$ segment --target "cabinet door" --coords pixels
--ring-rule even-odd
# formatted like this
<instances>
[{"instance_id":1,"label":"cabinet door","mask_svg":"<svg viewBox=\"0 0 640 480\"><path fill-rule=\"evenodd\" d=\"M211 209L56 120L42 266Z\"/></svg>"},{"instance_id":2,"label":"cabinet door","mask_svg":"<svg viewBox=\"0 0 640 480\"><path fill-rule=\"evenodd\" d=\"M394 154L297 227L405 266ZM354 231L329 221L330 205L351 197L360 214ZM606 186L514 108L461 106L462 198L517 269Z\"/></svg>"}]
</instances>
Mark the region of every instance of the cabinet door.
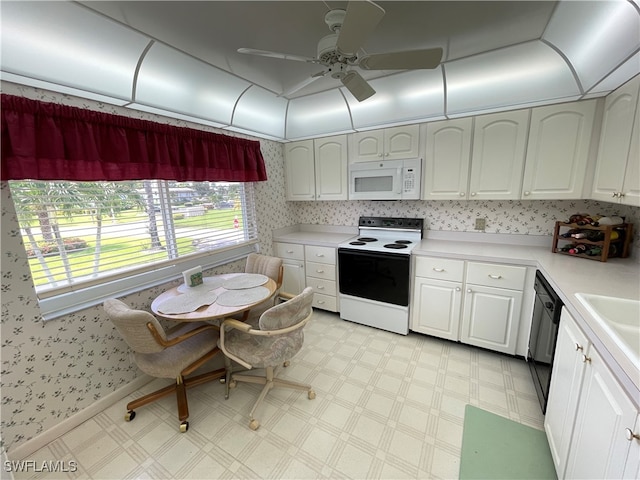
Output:
<instances>
[{"instance_id":1,"label":"cabinet door","mask_svg":"<svg viewBox=\"0 0 640 480\"><path fill-rule=\"evenodd\" d=\"M640 95L639 95L631 141L629 152L628 160L625 172L621 198L621 203L636 206L640 206Z\"/></svg>"},{"instance_id":2,"label":"cabinet door","mask_svg":"<svg viewBox=\"0 0 640 480\"><path fill-rule=\"evenodd\" d=\"M558 477L563 479L566 466L570 442L574 427L580 388L581 388L584 370L582 355L588 348L588 342L586 337L566 310L563 307L559 325L549 395L545 417L544 425Z\"/></svg>"},{"instance_id":3,"label":"cabinet door","mask_svg":"<svg viewBox=\"0 0 640 480\"><path fill-rule=\"evenodd\" d=\"M523 292L512 290L468 284L465 294L460 342L514 355L516 347Z\"/></svg>"},{"instance_id":4,"label":"cabinet door","mask_svg":"<svg viewBox=\"0 0 640 480\"><path fill-rule=\"evenodd\" d=\"M588 363L585 368L585 376L579 399L575 430L571 443L565 478L581 479L618 479L622 478L631 443L627 440L625 429L634 425L637 413L633 404L606 365L597 350L591 345L586 354Z\"/></svg>"},{"instance_id":5,"label":"cabinet door","mask_svg":"<svg viewBox=\"0 0 640 480\"><path fill-rule=\"evenodd\" d=\"M617 201L618 196L622 189L629 152L635 113L638 101L638 79L634 79L610 94L606 97L602 121L601 133L593 184L592 198L597 200L610 201Z\"/></svg>"},{"instance_id":6,"label":"cabinet door","mask_svg":"<svg viewBox=\"0 0 640 480\"><path fill-rule=\"evenodd\" d=\"M286 184L286 199L291 201L300 200L315 200L315 183L314 150L313 140L306 140L304 141L296 142L285 144L284 148Z\"/></svg>"},{"instance_id":7,"label":"cabinet door","mask_svg":"<svg viewBox=\"0 0 640 480\"><path fill-rule=\"evenodd\" d=\"M637 480L640 476L640 439L632 436L635 435L640 435L640 414L636 418L636 423L634 428L629 427L631 431L631 438L627 434L627 439L630 443L629 451L625 465L625 468L622 479L627 480Z\"/></svg>"},{"instance_id":8,"label":"cabinet door","mask_svg":"<svg viewBox=\"0 0 640 480\"><path fill-rule=\"evenodd\" d=\"M384 152L384 135L383 130L370 130L372 131L358 132L351 135L351 148L349 158L349 162L357 162L377 160L382 159Z\"/></svg>"},{"instance_id":9,"label":"cabinet door","mask_svg":"<svg viewBox=\"0 0 640 480\"><path fill-rule=\"evenodd\" d=\"M302 292L305 287L305 276L304 263L300 261L283 260L283 283L280 291L295 295L296 295Z\"/></svg>"},{"instance_id":10,"label":"cabinet door","mask_svg":"<svg viewBox=\"0 0 640 480\"><path fill-rule=\"evenodd\" d=\"M384 129L384 156L385 160L416 158L419 156L419 125L409 125L405 126Z\"/></svg>"},{"instance_id":11,"label":"cabinet door","mask_svg":"<svg viewBox=\"0 0 640 480\"><path fill-rule=\"evenodd\" d=\"M470 186L470 199L520 199L522 176L529 119L529 110L517 111L479 116L475 118L473 146L472 151Z\"/></svg>"},{"instance_id":12,"label":"cabinet door","mask_svg":"<svg viewBox=\"0 0 640 480\"><path fill-rule=\"evenodd\" d=\"M317 139L314 142L315 164L315 184L316 200L347 200L348 191L347 168L347 139L346 135Z\"/></svg>"},{"instance_id":13,"label":"cabinet door","mask_svg":"<svg viewBox=\"0 0 640 480\"><path fill-rule=\"evenodd\" d=\"M581 199L584 182L595 115L596 100L534 108L532 112L524 175L522 199Z\"/></svg>"},{"instance_id":14,"label":"cabinet door","mask_svg":"<svg viewBox=\"0 0 640 480\"><path fill-rule=\"evenodd\" d=\"M471 142L473 119L471 117L453 120L428 123L426 129L426 146L425 163L423 175L424 192L423 199L428 200L439 199L446 200L467 198L470 160L471 152Z\"/></svg>"},{"instance_id":15,"label":"cabinet door","mask_svg":"<svg viewBox=\"0 0 640 480\"><path fill-rule=\"evenodd\" d=\"M416 276L414 288L412 319L412 330L442 338L458 341L459 337L459 330L462 292L462 283L430 279Z\"/></svg>"}]
</instances>

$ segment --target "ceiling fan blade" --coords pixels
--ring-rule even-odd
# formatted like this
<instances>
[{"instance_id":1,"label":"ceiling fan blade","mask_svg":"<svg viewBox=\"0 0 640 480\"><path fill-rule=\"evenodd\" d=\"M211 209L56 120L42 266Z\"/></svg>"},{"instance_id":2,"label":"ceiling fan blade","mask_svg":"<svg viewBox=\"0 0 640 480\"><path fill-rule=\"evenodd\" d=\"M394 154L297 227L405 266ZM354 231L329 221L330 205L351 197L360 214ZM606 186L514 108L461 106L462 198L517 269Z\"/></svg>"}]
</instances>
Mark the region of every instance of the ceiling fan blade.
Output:
<instances>
[{"instance_id":1,"label":"ceiling fan blade","mask_svg":"<svg viewBox=\"0 0 640 480\"><path fill-rule=\"evenodd\" d=\"M443 52L442 48L427 49L380 54L375 54L363 57L360 61L358 66L366 70L397 70L420 69L432 69L438 66L441 61Z\"/></svg>"},{"instance_id":2,"label":"ceiling fan blade","mask_svg":"<svg viewBox=\"0 0 640 480\"><path fill-rule=\"evenodd\" d=\"M357 72L352 70L345 75L341 80L344 85L359 102L363 101L375 94L376 92L362 76Z\"/></svg>"},{"instance_id":3,"label":"ceiling fan blade","mask_svg":"<svg viewBox=\"0 0 640 480\"><path fill-rule=\"evenodd\" d=\"M306 78L300 82L299 82L279 95L277 97L286 97L295 93L307 86L313 82L317 79L325 75L329 71L322 71L324 72L319 72L311 76Z\"/></svg>"},{"instance_id":4,"label":"ceiling fan blade","mask_svg":"<svg viewBox=\"0 0 640 480\"><path fill-rule=\"evenodd\" d=\"M366 40L376 27L385 14L385 10L376 4L370 1L353 0L349 2L343 24L340 30L336 46L339 52L347 57L355 55L364 44Z\"/></svg>"},{"instance_id":5,"label":"ceiling fan blade","mask_svg":"<svg viewBox=\"0 0 640 480\"><path fill-rule=\"evenodd\" d=\"M255 49L249 48L238 48L238 53L254 55L280 59L291 60L310 63L319 63L318 59L315 58L283 53Z\"/></svg>"}]
</instances>

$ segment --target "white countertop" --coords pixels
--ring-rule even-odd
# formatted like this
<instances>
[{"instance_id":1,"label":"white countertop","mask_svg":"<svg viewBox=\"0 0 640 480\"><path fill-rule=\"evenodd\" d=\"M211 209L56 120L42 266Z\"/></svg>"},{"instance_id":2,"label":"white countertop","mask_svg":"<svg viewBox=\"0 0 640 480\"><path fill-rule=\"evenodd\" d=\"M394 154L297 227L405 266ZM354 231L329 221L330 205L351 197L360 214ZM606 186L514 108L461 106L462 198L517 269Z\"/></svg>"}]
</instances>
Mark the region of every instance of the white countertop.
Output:
<instances>
[{"instance_id":1,"label":"white countertop","mask_svg":"<svg viewBox=\"0 0 640 480\"><path fill-rule=\"evenodd\" d=\"M616 258L603 262L551 253L551 240L549 236L548 246L517 245L502 243L489 243L478 241L461 241L426 238L412 250L412 255L434 256L470 260L514 264L533 267L541 270L564 303L567 309L589 336L594 338L594 343L620 381L636 403L640 405L640 365L635 364L625 355L611 336L600 327L598 323L574 295L578 293L588 293L640 300L640 264L631 259L622 259ZM296 231L274 236L274 241L310 244L335 247L358 233L336 233L329 231Z\"/></svg>"}]
</instances>

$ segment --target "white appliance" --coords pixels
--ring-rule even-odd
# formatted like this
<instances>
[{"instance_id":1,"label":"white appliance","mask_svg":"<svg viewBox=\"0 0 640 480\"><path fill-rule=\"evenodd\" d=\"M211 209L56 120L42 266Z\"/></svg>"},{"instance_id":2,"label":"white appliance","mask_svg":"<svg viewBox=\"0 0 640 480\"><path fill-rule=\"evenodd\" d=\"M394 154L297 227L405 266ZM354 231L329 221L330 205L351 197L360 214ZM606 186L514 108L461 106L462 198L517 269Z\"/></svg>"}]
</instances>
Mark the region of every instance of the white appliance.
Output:
<instances>
[{"instance_id":1,"label":"white appliance","mask_svg":"<svg viewBox=\"0 0 640 480\"><path fill-rule=\"evenodd\" d=\"M422 159L418 158L399 160L385 160L353 163L349 165L349 200L419 200L421 195Z\"/></svg>"},{"instance_id":2,"label":"white appliance","mask_svg":"<svg viewBox=\"0 0 640 480\"><path fill-rule=\"evenodd\" d=\"M410 283L410 264L411 250L422 240L423 219L406 218L360 217L359 222L359 236L339 245L338 254L339 287L340 297L340 318L350 321L405 335L409 333Z\"/></svg>"}]
</instances>

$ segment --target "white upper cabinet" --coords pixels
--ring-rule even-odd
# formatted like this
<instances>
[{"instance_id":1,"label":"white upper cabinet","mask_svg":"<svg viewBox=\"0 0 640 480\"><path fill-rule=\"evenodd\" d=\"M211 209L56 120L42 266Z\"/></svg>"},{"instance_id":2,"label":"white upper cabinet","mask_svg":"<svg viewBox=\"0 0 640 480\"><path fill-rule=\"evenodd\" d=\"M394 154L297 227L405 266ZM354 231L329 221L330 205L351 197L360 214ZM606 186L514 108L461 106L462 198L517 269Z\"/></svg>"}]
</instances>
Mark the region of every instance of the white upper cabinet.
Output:
<instances>
[{"instance_id":1,"label":"white upper cabinet","mask_svg":"<svg viewBox=\"0 0 640 480\"><path fill-rule=\"evenodd\" d=\"M640 141L639 124L640 120L636 112L640 110L638 103L640 80L639 75L606 97L602 121L602 126L591 198L604 201L625 203L631 205L640 206L640 154L638 145Z\"/></svg>"},{"instance_id":2,"label":"white upper cabinet","mask_svg":"<svg viewBox=\"0 0 640 480\"><path fill-rule=\"evenodd\" d=\"M530 110L515 111L479 116L475 118L471 165L470 188L470 199L519 199L521 190L522 178L529 121Z\"/></svg>"},{"instance_id":3,"label":"white upper cabinet","mask_svg":"<svg viewBox=\"0 0 640 480\"><path fill-rule=\"evenodd\" d=\"M350 135L351 139L351 144L349 154L349 163L367 161L415 158L419 156L419 125L416 124L355 133Z\"/></svg>"},{"instance_id":4,"label":"white upper cabinet","mask_svg":"<svg viewBox=\"0 0 640 480\"><path fill-rule=\"evenodd\" d=\"M522 189L522 199L583 199L583 191L596 108L596 100L591 100L536 108L532 110L531 121Z\"/></svg>"},{"instance_id":5,"label":"white upper cabinet","mask_svg":"<svg viewBox=\"0 0 640 480\"><path fill-rule=\"evenodd\" d=\"M468 198L469 165L470 165L473 118L469 117L459 119L427 123L426 128L426 143L425 162L423 174L423 183L424 187L423 200L441 200L464 199Z\"/></svg>"},{"instance_id":6,"label":"white upper cabinet","mask_svg":"<svg viewBox=\"0 0 640 480\"><path fill-rule=\"evenodd\" d=\"M346 200L348 194L347 171L347 135L338 136L307 140L285 144L284 148L286 184L286 199L292 201L325 200Z\"/></svg>"},{"instance_id":7,"label":"white upper cabinet","mask_svg":"<svg viewBox=\"0 0 640 480\"><path fill-rule=\"evenodd\" d=\"M347 135L333 136L335 137L322 138L314 140L315 164L315 184L316 200L347 200L348 196L347 165Z\"/></svg>"},{"instance_id":8,"label":"white upper cabinet","mask_svg":"<svg viewBox=\"0 0 640 480\"><path fill-rule=\"evenodd\" d=\"M286 199L294 201L297 200L315 200L315 194L314 146L313 140L307 140L303 141L285 144L284 149L286 184Z\"/></svg>"}]
</instances>

